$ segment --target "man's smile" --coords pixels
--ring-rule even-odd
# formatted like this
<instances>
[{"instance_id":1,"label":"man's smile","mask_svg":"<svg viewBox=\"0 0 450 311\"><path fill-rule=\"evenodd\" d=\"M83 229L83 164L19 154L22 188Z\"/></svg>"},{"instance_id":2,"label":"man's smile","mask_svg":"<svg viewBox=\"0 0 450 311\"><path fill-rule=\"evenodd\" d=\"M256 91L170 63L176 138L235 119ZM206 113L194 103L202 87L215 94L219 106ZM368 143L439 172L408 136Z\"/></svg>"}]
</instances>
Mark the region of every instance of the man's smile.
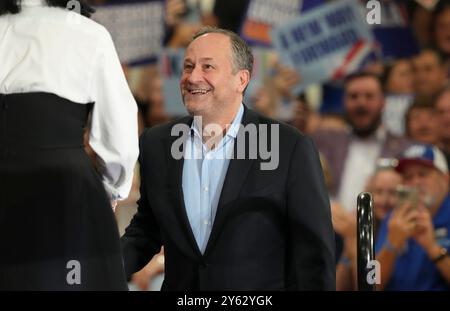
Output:
<instances>
[{"instance_id":1,"label":"man's smile","mask_svg":"<svg viewBox=\"0 0 450 311\"><path fill-rule=\"evenodd\" d=\"M186 90L189 94L194 95L204 95L210 92L212 90L206 89L188 89Z\"/></svg>"}]
</instances>

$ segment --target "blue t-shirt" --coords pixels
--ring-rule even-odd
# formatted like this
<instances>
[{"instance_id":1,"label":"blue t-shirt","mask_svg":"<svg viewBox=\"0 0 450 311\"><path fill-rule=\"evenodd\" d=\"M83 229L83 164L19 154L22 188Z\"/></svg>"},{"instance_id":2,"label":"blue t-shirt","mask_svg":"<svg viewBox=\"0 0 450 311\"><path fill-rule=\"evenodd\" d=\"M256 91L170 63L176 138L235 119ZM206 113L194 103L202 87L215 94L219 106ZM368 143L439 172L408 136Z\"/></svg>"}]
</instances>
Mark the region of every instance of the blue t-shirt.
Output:
<instances>
[{"instance_id":1,"label":"blue t-shirt","mask_svg":"<svg viewBox=\"0 0 450 311\"><path fill-rule=\"evenodd\" d=\"M394 270L389 282L384 290L398 291L403 290L417 290L421 291L432 290L450 290L450 286L441 275L434 263L429 259L426 253L420 245L413 239L408 239L403 253L397 257L395 264ZM448 195L434 217L433 222L437 243L450 251L450 196ZM387 237L387 225L391 215L390 214L382 221L375 249L377 253L382 249ZM381 273L383 273L383 267L381 267Z\"/></svg>"}]
</instances>

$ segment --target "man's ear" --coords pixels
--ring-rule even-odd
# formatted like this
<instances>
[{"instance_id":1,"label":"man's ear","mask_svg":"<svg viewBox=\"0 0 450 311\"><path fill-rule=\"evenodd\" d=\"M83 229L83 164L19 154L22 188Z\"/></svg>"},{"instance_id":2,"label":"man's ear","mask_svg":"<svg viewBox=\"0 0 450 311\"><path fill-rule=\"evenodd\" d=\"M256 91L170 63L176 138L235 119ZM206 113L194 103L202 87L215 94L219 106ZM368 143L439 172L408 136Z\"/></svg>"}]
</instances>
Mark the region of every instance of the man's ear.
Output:
<instances>
[{"instance_id":1,"label":"man's ear","mask_svg":"<svg viewBox=\"0 0 450 311\"><path fill-rule=\"evenodd\" d=\"M239 78L239 82L238 91L242 94L249 83L250 79L250 72L247 70L241 70L238 72Z\"/></svg>"}]
</instances>

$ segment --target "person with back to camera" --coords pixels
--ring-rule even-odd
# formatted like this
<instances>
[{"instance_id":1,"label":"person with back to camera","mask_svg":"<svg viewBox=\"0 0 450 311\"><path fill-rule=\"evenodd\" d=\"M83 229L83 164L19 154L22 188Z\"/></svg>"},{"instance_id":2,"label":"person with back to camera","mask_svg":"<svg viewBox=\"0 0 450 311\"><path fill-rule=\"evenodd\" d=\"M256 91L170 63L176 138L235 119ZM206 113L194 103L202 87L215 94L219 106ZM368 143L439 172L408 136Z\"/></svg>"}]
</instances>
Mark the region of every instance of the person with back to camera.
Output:
<instances>
[{"instance_id":1,"label":"person with back to camera","mask_svg":"<svg viewBox=\"0 0 450 311\"><path fill-rule=\"evenodd\" d=\"M88 19L93 10L81 1L81 15L66 9L73 1L53 0L1 0L0 5L0 57L1 61L0 80L0 242L1 246L0 267L0 290L127 290L121 255L118 230L112 207L116 201L127 197L131 187L133 171L138 154L137 107L126 81L111 37L104 27ZM97 155L97 166L93 165L83 147L83 129L89 127L89 144Z\"/></svg>"}]
</instances>

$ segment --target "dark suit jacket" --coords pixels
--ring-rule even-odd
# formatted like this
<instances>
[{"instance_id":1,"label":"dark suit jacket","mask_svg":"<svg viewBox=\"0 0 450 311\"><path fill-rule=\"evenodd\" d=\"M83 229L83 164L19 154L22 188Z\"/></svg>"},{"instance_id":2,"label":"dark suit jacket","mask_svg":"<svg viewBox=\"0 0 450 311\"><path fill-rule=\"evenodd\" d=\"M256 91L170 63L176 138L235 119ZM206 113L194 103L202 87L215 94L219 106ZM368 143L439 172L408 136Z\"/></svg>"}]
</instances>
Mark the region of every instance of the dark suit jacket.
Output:
<instances>
[{"instance_id":1,"label":"dark suit jacket","mask_svg":"<svg viewBox=\"0 0 450 311\"><path fill-rule=\"evenodd\" d=\"M186 214L182 190L182 174L183 160L176 160L171 155L171 145L179 136L171 137L171 128L178 123L191 124L192 118L186 117L176 121L149 129L142 135L140 145L141 197L138 203L138 210L122 238L125 269L128 276L142 268L159 250L162 244L165 249L165 278L162 290L283 290L287 289L310 290L333 290L335 286L335 276L334 241L328 197L317 152L311 140L292 127L261 116L245 107L242 124L268 125L279 124L279 164L276 170L260 170L261 158L253 159L231 159L227 171L210 237L204 255L199 251Z\"/></svg>"}]
</instances>

